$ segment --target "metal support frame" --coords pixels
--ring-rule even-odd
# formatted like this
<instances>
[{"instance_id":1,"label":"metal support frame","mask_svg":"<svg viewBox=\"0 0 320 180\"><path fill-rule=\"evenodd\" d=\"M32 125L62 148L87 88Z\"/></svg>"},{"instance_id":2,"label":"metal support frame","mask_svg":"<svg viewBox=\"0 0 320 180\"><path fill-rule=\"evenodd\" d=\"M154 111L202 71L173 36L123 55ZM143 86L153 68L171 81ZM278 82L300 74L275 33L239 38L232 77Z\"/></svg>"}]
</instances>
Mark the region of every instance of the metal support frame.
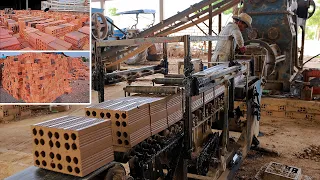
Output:
<instances>
[{"instance_id":1,"label":"metal support frame","mask_svg":"<svg viewBox=\"0 0 320 180\"><path fill-rule=\"evenodd\" d=\"M212 11L213 9L211 3L209 6L209 36L213 35L212 34L212 24L213 26L212 21L212 17L213 19L212 15ZM208 46L208 62L211 62L212 56L212 43L213 42L209 41ZM212 64L208 64L208 67L211 67Z\"/></svg>"}]
</instances>

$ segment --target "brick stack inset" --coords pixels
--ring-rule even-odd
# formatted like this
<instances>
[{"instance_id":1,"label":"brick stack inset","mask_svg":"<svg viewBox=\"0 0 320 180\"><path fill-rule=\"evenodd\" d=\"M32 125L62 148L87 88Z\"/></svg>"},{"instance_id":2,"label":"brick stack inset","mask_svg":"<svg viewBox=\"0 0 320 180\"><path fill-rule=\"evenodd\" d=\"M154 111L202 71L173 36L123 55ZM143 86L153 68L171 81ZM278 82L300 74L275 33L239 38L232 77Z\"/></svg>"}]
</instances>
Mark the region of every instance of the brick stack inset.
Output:
<instances>
[{"instance_id":1,"label":"brick stack inset","mask_svg":"<svg viewBox=\"0 0 320 180\"><path fill-rule=\"evenodd\" d=\"M71 92L71 88L68 80L70 76L67 61L67 57L57 54L33 53L27 53L16 56L8 56L4 62L3 79L3 88L10 94L17 99L21 99L26 102L41 103L46 103L54 101L58 97L65 93Z\"/></svg>"},{"instance_id":2,"label":"brick stack inset","mask_svg":"<svg viewBox=\"0 0 320 180\"><path fill-rule=\"evenodd\" d=\"M111 123L110 119L105 120L101 119L81 117L65 116L37 124L36 124L31 127L33 138L33 147L34 165L38 167L61 173L82 177L92 172L114 160L114 157L112 143L112 138Z\"/></svg>"},{"instance_id":3,"label":"brick stack inset","mask_svg":"<svg viewBox=\"0 0 320 180\"><path fill-rule=\"evenodd\" d=\"M72 76L71 79L74 80L89 80L89 67L83 63L82 59L80 58L75 58L69 57L68 60L68 67L70 72Z\"/></svg>"}]
</instances>

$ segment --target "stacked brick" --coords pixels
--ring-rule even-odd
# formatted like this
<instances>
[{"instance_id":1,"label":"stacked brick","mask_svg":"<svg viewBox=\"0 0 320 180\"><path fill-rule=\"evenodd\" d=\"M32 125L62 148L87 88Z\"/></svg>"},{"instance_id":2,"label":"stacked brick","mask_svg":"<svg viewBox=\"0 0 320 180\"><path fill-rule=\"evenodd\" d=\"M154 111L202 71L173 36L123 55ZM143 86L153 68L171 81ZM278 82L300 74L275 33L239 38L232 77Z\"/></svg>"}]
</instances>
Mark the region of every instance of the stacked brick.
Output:
<instances>
[{"instance_id":1,"label":"stacked brick","mask_svg":"<svg viewBox=\"0 0 320 180\"><path fill-rule=\"evenodd\" d=\"M31 129L33 137L33 145L34 165L38 167L66 174L82 177L90 173L114 160L114 157L112 143L112 138L111 123L110 119L105 120L101 119L80 117L65 116L59 118L33 125Z\"/></svg>"},{"instance_id":2,"label":"stacked brick","mask_svg":"<svg viewBox=\"0 0 320 180\"><path fill-rule=\"evenodd\" d=\"M46 103L54 101L58 97L65 93L71 93L71 88L68 79L70 75L69 74L67 59L65 56L55 54L33 53L26 53L21 55L15 56L10 56L4 61L3 80L3 88L16 99L21 99L28 103Z\"/></svg>"},{"instance_id":3,"label":"stacked brick","mask_svg":"<svg viewBox=\"0 0 320 180\"><path fill-rule=\"evenodd\" d=\"M24 31L23 35L26 40L30 43L32 47L41 50L69 50L72 48L72 44L69 43L53 36L42 32L37 29L33 28L27 27Z\"/></svg>"},{"instance_id":4,"label":"stacked brick","mask_svg":"<svg viewBox=\"0 0 320 180\"><path fill-rule=\"evenodd\" d=\"M42 32L45 32L45 29L46 27L55 26L66 23L66 21L64 20L57 20L59 21L54 21L46 23L41 24L37 24L36 27L38 29Z\"/></svg>"},{"instance_id":5,"label":"stacked brick","mask_svg":"<svg viewBox=\"0 0 320 180\"><path fill-rule=\"evenodd\" d=\"M31 115L31 113L30 106L28 105L21 106L15 105L3 105L1 106L0 107L0 122L6 122L15 120L19 120L27 117Z\"/></svg>"},{"instance_id":6,"label":"stacked brick","mask_svg":"<svg viewBox=\"0 0 320 180\"><path fill-rule=\"evenodd\" d=\"M68 60L68 67L69 71L71 74L71 80L89 80L89 67L83 63L83 62L81 58L75 58L69 57Z\"/></svg>"},{"instance_id":7,"label":"stacked brick","mask_svg":"<svg viewBox=\"0 0 320 180\"><path fill-rule=\"evenodd\" d=\"M1 28L0 29L0 42L1 40L0 46L0 50L20 50L21 48L20 43L17 38L12 36L12 31Z\"/></svg>"},{"instance_id":8,"label":"stacked brick","mask_svg":"<svg viewBox=\"0 0 320 180\"><path fill-rule=\"evenodd\" d=\"M84 31L79 31L83 34L71 33L73 31L78 32L78 30L89 22L89 18L88 13L64 12L55 12L45 13L42 11L15 11L16 14L4 15L0 16L0 25L5 27L9 30L10 34L17 33L19 32L20 36L16 38L11 36L5 37L1 37L0 49L9 50L19 50L23 48L30 48L40 50L68 50L75 49L77 50L88 49L89 41L89 35ZM66 38L69 42L63 40L61 41L51 38L51 36L64 39L64 35L69 33L71 34ZM34 31L27 28L35 28L44 34ZM36 33L31 36L31 43L27 34L31 33ZM39 39L42 41L37 44L35 43L35 39ZM83 42L83 35L85 35L87 41ZM7 36L6 33L1 32L2 36Z\"/></svg>"},{"instance_id":9,"label":"stacked brick","mask_svg":"<svg viewBox=\"0 0 320 180\"><path fill-rule=\"evenodd\" d=\"M140 95L127 97L114 100L109 100L102 103L85 108L86 114L87 117L91 117L107 119L111 119L112 125L113 144L115 151L125 152L145 139L162 131L174 124L183 119L184 108L183 103L184 99L183 92L178 93L178 94L166 96L155 96L151 95L147 97L143 97ZM207 91L192 99L193 112L201 107L205 103L207 103L217 99L223 92L224 85Z\"/></svg>"},{"instance_id":10,"label":"stacked brick","mask_svg":"<svg viewBox=\"0 0 320 180\"><path fill-rule=\"evenodd\" d=\"M65 35L64 38L65 41L70 43L72 44L72 48L77 50L81 50L86 43L87 42L87 38L85 34L75 31L73 32L71 32Z\"/></svg>"},{"instance_id":11,"label":"stacked brick","mask_svg":"<svg viewBox=\"0 0 320 180\"><path fill-rule=\"evenodd\" d=\"M56 37L60 37L65 35L67 33L71 32L73 29L74 25L73 25L69 23L64 23L66 24L57 25L59 26L54 26L46 27L45 30L46 33L52 35Z\"/></svg>"}]
</instances>

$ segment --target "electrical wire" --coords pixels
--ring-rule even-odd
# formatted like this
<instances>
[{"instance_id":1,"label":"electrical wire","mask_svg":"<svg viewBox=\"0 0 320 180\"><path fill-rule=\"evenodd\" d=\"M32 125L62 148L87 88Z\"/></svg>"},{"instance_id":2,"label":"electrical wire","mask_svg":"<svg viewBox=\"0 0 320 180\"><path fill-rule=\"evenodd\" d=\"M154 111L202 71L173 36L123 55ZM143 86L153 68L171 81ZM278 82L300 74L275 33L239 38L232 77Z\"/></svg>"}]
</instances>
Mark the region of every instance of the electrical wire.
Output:
<instances>
[{"instance_id":1,"label":"electrical wire","mask_svg":"<svg viewBox=\"0 0 320 180\"><path fill-rule=\"evenodd\" d=\"M302 66L303 66L307 63L311 61L313 59L319 56L320 54L320 53L316 55L309 59L305 62L304 62Z\"/></svg>"}]
</instances>

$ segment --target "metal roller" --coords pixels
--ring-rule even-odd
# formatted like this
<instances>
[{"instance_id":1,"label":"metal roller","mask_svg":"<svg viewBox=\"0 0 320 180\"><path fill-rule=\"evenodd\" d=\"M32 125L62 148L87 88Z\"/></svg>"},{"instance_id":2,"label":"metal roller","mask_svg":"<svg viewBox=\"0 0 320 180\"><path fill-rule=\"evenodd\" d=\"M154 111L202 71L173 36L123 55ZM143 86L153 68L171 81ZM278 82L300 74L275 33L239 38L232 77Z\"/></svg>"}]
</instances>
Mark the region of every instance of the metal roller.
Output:
<instances>
[{"instance_id":1,"label":"metal roller","mask_svg":"<svg viewBox=\"0 0 320 180\"><path fill-rule=\"evenodd\" d=\"M92 22L92 36L97 40L102 40L106 38L108 34L108 28L107 21L103 14L101 13L93 13L91 18ZM102 22L102 23L100 22L98 18L100 18Z\"/></svg>"},{"instance_id":2,"label":"metal roller","mask_svg":"<svg viewBox=\"0 0 320 180\"><path fill-rule=\"evenodd\" d=\"M127 87L123 88L124 91L130 93L138 93L147 94L151 93L158 94L178 94L176 93L180 92L180 88L176 86L125 86Z\"/></svg>"},{"instance_id":3,"label":"metal roller","mask_svg":"<svg viewBox=\"0 0 320 180\"><path fill-rule=\"evenodd\" d=\"M173 85L183 85L183 80L185 79L181 78L156 78L152 80L154 83L158 84Z\"/></svg>"}]
</instances>

